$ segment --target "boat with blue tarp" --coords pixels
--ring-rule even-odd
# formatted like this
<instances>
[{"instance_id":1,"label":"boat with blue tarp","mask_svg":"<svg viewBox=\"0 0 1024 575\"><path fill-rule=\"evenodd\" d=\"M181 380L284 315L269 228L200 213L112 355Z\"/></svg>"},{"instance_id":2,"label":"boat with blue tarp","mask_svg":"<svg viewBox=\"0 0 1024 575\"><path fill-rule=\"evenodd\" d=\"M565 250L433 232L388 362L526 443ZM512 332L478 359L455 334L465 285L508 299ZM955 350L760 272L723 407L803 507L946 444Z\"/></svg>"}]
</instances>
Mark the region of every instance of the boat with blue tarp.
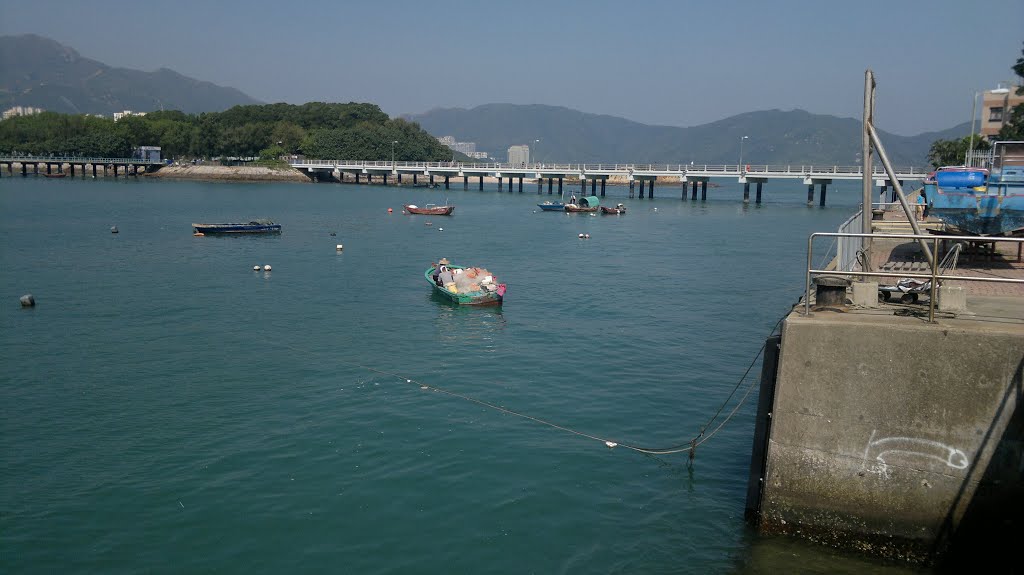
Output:
<instances>
[{"instance_id":1,"label":"boat with blue tarp","mask_svg":"<svg viewBox=\"0 0 1024 575\"><path fill-rule=\"evenodd\" d=\"M192 223L195 235L229 234L247 234L270 233L280 233L282 225L263 218L245 223Z\"/></svg>"},{"instance_id":2,"label":"boat with blue tarp","mask_svg":"<svg viewBox=\"0 0 1024 575\"><path fill-rule=\"evenodd\" d=\"M993 151L990 168L959 166L940 167L924 181L923 191L929 207L929 214L941 220L949 226L966 234L977 235L1008 235L1024 228L1024 142L995 142L993 146Z\"/></svg>"}]
</instances>

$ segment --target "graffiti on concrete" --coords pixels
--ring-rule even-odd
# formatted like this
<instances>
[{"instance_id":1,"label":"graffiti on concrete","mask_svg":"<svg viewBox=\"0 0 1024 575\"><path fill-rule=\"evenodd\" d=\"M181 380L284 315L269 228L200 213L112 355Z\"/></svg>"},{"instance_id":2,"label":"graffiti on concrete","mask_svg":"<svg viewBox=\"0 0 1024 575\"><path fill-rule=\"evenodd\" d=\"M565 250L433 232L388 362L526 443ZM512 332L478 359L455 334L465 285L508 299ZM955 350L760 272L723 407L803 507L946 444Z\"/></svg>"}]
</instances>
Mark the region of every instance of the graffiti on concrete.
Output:
<instances>
[{"instance_id":1,"label":"graffiti on concrete","mask_svg":"<svg viewBox=\"0 0 1024 575\"><path fill-rule=\"evenodd\" d=\"M886 479L890 478L890 466L899 463L909 466L922 462L937 462L953 469L965 469L970 462L964 451L937 441L910 437L892 437L876 438L877 430L873 430L865 448L861 472L871 473Z\"/></svg>"}]
</instances>

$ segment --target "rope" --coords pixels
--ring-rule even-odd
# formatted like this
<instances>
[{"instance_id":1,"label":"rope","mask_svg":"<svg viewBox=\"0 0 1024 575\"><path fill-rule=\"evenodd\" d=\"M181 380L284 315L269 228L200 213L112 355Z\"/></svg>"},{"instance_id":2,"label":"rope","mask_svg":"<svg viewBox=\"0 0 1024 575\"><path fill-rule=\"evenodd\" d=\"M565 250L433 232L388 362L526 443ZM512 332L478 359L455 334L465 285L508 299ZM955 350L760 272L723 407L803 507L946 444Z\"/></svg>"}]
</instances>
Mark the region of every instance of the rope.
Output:
<instances>
[{"instance_id":1,"label":"rope","mask_svg":"<svg viewBox=\"0 0 1024 575\"><path fill-rule=\"evenodd\" d=\"M664 448L653 448L629 444L593 435L463 394L452 391L395 373L341 359L335 361L385 376L396 378L407 384L416 385L422 390L429 390L441 393L527 420L581 437L601 442L609 448L619 447L650 455L664 455L689 452L691 461L697 447L709 440L723 428L739 410L755 387L756 381L752 382L731 411L709 434L705 432L712 425L732 399L765 349L765 341L729 395L711 418L701 428L697 435L684 443ZM313 356L317 354L301 348L264 339L266 343ZM769 334L774 333L789 312L788 311L777 320Z\"/></svg>"}]
</instances>

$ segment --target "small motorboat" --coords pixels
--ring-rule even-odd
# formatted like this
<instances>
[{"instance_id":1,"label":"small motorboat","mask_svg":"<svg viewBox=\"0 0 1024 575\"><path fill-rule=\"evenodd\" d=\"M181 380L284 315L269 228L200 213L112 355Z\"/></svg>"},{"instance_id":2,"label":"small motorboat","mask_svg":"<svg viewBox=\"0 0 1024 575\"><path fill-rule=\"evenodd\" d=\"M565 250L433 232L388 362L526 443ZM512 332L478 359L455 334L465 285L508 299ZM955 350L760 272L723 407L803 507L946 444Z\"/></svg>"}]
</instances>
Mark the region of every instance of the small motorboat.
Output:
<instances>
[{"instance_id":1,"label":"small motorboat","mask_svg":"<svg viewBox=\"0 0 1024 575\"><path fill-rule=\"evenodd\" d=\"M269 220L254 220L247 223L193 223L194 235L227 234L276 233L281 233L281 225Z\"/></svg>"},{"instance_id":2,"label":"small motorboat","mask_svg":"<svg viewBox=\"0 0 1024 575\"><path fill-rule=\"evenodd\" d=\"M424 277L432 286L436 294L453 303L461 305L501 305L506 291L506 285L498 282L496 277L490 272L483 268L462 266L451 264L446 258L442 258L438 263L433 263L424 273Z\"/></svg>"},{"instance_id":3,"label":"small motorboat","mask_svg":"<svg viewBox=\"0 0 1024 575\"><path fill-rule=\"evenodd\" d=\"M626 207L621 202L614 207L600 206L601 214L626 214Z\"/></svg>"},{"instance_id":4,"label":"small motorboat","mask_svg":"<svg viewBox=\"0 0 1024 575\"><path fill-rule=\"evenodd\" d=\"M537 206L543 211L565 211L565 204L560 201L555 202L549 201L548 201L537 204Z\"/></svg>"},{"instance_id":5,"label":"small motorboat","mask_svg":"<svg viewBox=\"0 0 1024 575\"><path fill-rule=\"evenodd\" d=\"M438 206L434 204L427 204L423 207L420 207L414 204L404 205L405 211L410 214L435 215L451 215L454 209L454 205L446 205Z\"/></svg>"}]
</instances>

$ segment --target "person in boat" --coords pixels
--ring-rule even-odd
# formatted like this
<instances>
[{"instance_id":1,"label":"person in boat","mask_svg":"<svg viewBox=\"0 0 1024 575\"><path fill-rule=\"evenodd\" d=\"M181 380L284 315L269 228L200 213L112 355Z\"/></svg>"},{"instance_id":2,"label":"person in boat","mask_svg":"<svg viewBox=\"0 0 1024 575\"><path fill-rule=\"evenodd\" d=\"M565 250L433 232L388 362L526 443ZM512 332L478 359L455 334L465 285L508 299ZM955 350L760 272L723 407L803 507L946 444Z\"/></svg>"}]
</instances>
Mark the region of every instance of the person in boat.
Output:
<instances>
[{"instance_id":1,"label":"person in boat","mask_svg":"<svg viewBox=\"0 0 1024 575\"><path fill-rule=\"evenodd\" d=\"M569 203L575 205L577 200L576 196L573 193L570 198L570 199Z\"/></svg>"}]
</instances>

